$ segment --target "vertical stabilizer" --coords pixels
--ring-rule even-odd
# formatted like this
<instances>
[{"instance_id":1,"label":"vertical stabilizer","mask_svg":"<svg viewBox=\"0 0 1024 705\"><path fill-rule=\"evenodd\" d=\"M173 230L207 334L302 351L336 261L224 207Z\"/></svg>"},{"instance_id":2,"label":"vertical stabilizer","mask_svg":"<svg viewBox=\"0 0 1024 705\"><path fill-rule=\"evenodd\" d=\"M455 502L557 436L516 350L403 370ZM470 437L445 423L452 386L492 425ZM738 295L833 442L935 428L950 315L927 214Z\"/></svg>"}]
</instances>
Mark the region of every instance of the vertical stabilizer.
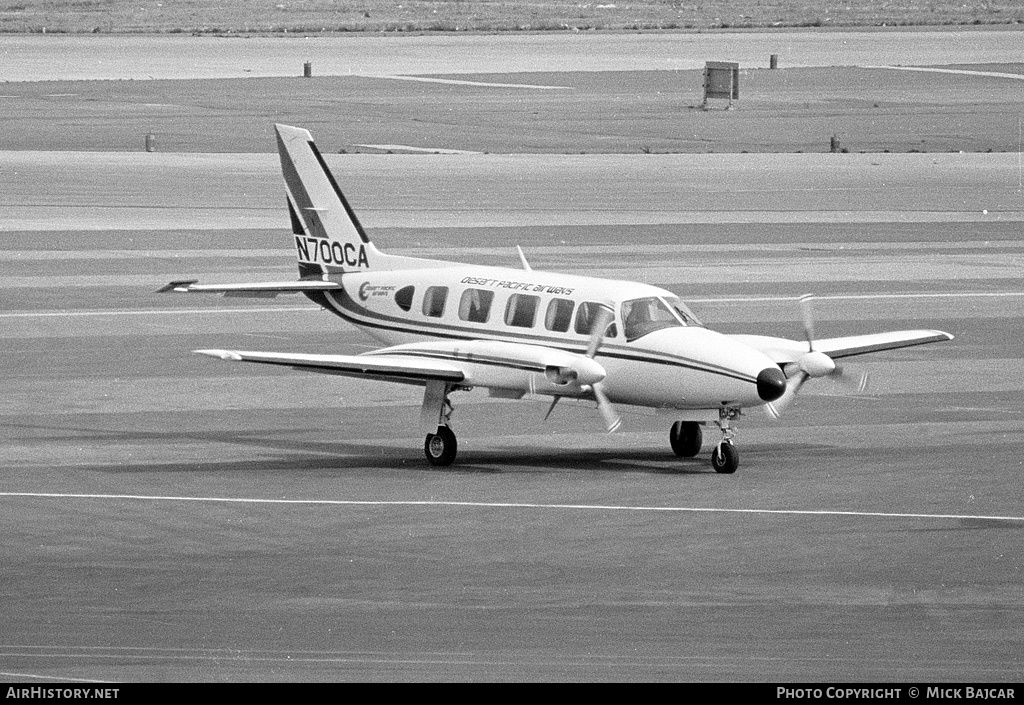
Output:
<instances>
[{"instance_id":1,"label":"vertical stabilizer","mask_svg":"<svg viewBox=\"0 0 1024 705\"><path fill-rule=\"evenodd\" d=\"M287 193L288 203L300 272L303 276L358 271L369 271L380 257L339 187L308 131L304 129L278 124L276 128L278 146Z\"/></svg>"}]
</instances>

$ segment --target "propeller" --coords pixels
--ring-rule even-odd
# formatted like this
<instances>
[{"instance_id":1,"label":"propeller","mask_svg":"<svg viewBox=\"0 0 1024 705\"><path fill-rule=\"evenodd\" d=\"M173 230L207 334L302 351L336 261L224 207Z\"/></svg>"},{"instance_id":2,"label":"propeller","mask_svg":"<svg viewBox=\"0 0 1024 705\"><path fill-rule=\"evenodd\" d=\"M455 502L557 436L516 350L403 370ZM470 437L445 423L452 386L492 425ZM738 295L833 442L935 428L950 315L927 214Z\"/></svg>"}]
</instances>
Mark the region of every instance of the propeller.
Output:
<instances>
[{"instance_id":1,"label":"propeller","mask_svg":"<svg viewBox=\"0 0 1024 705\"><path fill-rule=\"evenodd\" d=\"M815 336L812 294L804 294L799 300L804 326L805 337L808 344L808 352L802 355L796 360L786 365L784 369L787 376L786 390L779 399L765 405L765 411L777 420L793 401L804 383L810 378L818 378L827 377L861 393L867 388L868 380L867 373L862 373L856 380L825 354L814 349Z\"/></svg>"},{"instance_id":2,"label":"propeller","mask_svg":"<svg viewBox=\"0 0 1024 705\"><path fill-rule=\"evenodd\" d=\"M593 359L603 342L607 328L614 318L614 313L610 308L601 305L595 316L586 353L586 357ZM598 410L604 420L607 431L611 433L617 430L621 425L621 419L604 392L603 383L599 381L591 385L597 404Z\"/></svg>"}]
</instances>

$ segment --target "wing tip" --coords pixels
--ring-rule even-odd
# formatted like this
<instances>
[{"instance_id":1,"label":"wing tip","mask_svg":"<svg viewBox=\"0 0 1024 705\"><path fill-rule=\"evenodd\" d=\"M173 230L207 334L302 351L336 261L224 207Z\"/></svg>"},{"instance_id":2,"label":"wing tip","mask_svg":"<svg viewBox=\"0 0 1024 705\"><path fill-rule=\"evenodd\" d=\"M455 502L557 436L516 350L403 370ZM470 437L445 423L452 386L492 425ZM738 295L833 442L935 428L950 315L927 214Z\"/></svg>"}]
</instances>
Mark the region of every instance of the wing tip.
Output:
<instances>
[{"instance_id":1,"label":"wing tip","mask_svg":"<svg viewBox=\"0 0 1024 705\"><path fill-rule=\"evenodd\" d=\"M190 280L177 280L170 282L158 289L156 293L179 292L188 292L191 286L195 284L200 280L196 279L192 279Z\"/></svg>"}]
</instances>

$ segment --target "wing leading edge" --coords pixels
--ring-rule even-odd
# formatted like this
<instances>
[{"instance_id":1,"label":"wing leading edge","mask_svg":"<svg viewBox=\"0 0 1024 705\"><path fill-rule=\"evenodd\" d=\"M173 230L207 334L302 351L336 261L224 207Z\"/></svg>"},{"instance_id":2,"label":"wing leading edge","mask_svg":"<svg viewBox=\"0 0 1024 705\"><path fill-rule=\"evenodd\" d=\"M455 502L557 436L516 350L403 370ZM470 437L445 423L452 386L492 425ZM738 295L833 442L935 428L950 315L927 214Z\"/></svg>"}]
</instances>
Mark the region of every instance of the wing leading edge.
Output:
<instances>
[{"instance_id":1,"label":"wing leading edge","mask_svg":"<svg viewBox=\"0 0 1024 705\"><path fill-rule=\"evenodd\" d=\"M371 355L359 355L353 356L222 350L196 350L196 353L229 361L246 362L283 366L298 370L352 377L369 378L409 384L423 384L433 381L438 381L456 384L465 380L465 374L458 367L438 361L410 356L388 356L385 360Z\"/></svg>"},{"instance_id":2,"label":"wing leading edge","mask_svg":"<svg viewBox=\"0 0 1024 705\"><path fill-rule=\"evenodd\" d=\"M563 396L586 396L592 386L604 379L606 373L602 366L587 356L542 346L482 340L461 340L403 344L359 355L332 355L274 352L221 350L198 350L197 353L230 361L261 363L320 373L417 384L441 382L451 385L525 391Z\"/></svg>"},{"instance_id":3,"label":"wing leading edge","mask_svg":"<svg viewBox=\"0 0 1024 705\"><path fill-rule=\"evenodd\" d=\"M946 332L935 330L906 330L872 334L819 339L814 340L814 350L835 359L944 341L953 340L954 336ZM809 351L807 342L767 336L739 334L730 336L765 353L777 364L782 365L794 362Z\"/></svg>"}]
</instances>

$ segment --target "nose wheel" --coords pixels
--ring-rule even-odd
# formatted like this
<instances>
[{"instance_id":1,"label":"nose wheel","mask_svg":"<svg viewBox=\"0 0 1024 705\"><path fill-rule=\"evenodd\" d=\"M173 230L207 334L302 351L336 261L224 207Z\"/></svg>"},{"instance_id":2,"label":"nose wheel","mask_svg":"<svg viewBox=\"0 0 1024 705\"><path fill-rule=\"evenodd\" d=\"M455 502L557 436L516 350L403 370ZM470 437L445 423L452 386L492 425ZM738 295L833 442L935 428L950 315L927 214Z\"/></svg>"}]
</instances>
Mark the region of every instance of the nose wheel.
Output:
<instances>
[{"instance_id":1,"label":"nose wheel","mask_svg":"<svg viewBox=\"0 0 1024 705\"><path fill-rule=\"evenodd\" d=\"M735 434L730 425L731 421L737 419L741 414L741 409L724 407L719 409L719 419L716 423L720 430L722 435L721 439L711 452L711 466L717 473L726 474L733 474L739 467L739 453L732 441Z\"/></svg>"},{"instance_id":2,"label":"nose wheel","mask_svg":"<svg viewBox=\"0 0 1024 705\"><path fill-rule=\"evenodd\" d=\"M711 464L716 473L731 474L737 470L739 463L739 456L738 451L731 441L723 441L712 450L711 459Z\"/></svg>"},{"instance_id":3,"label":"nose wheel","mask_svg":"<svg viewBox=\"0 0 1024 705\"><path fill-rule=\"evenodd\" d=\"M715 423L721 431L721 439L711 450L711 464L716 473L733 474L739 467L739 453L732 440L735 434L729 423L741 416L741 409L733 407L721 407L719 411L719 418ZM702 442L702 422L686 421L676 421L671 428L669 437L671 448L677 457L692 457L700 453Z\"/></svg>"}]
</instances>

